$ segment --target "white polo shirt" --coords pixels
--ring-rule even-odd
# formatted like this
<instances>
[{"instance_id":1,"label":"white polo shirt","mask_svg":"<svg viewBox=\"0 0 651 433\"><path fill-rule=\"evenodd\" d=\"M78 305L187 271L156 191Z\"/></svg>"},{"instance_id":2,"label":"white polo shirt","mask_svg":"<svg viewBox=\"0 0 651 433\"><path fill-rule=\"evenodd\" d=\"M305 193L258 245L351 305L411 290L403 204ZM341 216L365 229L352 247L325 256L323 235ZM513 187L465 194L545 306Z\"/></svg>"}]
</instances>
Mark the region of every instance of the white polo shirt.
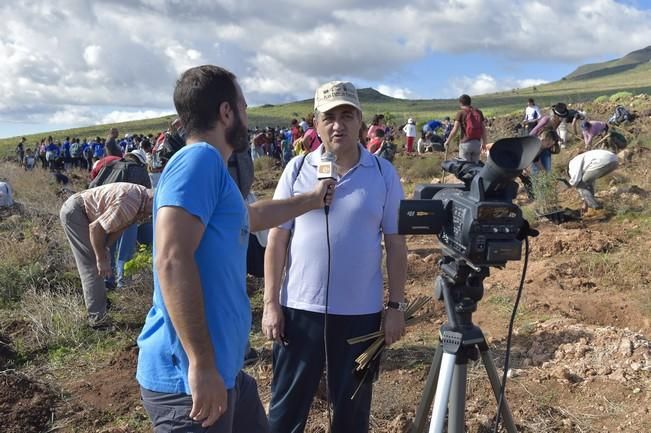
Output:
<instances>
[{"instance_id":1,"label":"white polo shirt","mask_svg":"<svg viewBox=\"0 0 651 433\"><path fill-rule=\"evenodd\" d=\"M399 201L405 197L397 172L391 163L381 158L376 158L360 145L360 161L337 182L334 200L330 208L329 221L331 252L331 269L328 312L333 314L356 315L377 313L383 309L383 287L381 234L397 234ZM280 304L292 308L321 313L325 312L325 303L328 257L325 217L324 210L318 209L302 215L280 227L293 232L288 251L285 277L281 289ZM307 155L299 173L298 168L303 157L296 157L287 165L276 188L274 199L281 199L312 191L317 184L317 168L323 148L322 144L318 149Z\"/></svg>"}]
</instances>

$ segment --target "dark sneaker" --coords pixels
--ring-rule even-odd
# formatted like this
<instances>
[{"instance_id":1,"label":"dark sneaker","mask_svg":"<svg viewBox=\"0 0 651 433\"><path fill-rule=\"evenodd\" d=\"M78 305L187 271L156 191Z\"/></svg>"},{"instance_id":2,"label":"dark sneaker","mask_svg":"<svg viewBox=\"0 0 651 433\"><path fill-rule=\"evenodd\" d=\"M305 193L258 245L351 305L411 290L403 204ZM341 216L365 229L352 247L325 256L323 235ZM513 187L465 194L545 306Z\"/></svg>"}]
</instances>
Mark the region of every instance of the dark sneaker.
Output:
<instances>
[{"instance_id":1,"label":"dark sneaker","mask_svg":"<svg viewBox=\"0 0 651 433\"><path fill-rule=\"evenodd\" d=\"M93 317L89 317L88 322L89 326L93 329L98 330L109 330L113 328L113 323L111 319L108 314L104 314L102 317L98 318Z\"/></svg>"},{"instance_id":2,"label":"dark sneaker","mask_svg":"<svg viewBox=\"0 0 651 433\"><path fill-rule=\"evenodd\" d=\"M256 350L250 347L248 352L245 356L244 363L245 367L253 364L257 362L259 358L259 356Z\"/></svg>"}]
</instances>

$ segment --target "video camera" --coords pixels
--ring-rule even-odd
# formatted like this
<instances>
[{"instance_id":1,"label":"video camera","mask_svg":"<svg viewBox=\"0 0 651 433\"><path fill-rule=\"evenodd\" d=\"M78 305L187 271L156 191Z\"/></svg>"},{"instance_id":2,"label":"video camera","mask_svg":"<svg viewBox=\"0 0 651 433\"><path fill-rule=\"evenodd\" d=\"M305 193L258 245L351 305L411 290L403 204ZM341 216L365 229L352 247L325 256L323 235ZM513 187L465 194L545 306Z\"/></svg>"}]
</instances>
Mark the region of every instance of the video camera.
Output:
<instances>
[{"instance_id":1,"label":"video camera","mask_svg":"<svg viewBox=\"0 0 651 433\"><path fill-rule=\"evenodd\" d=\"M444 161L443 169L456 175L464 184L418 185L414 193L414 200L401 200L399 215L399 234L437 234L442 245L444 254L464 261L476 268L484 266L504 266L508 260L520 260L523 241L529 229L520 209L513 201L517 194L518 185L514 180L533 160L540 151L540 141L535 137L515 137L501 139L495 142L490 150L486 164L458 160Z\"/></svg>"}]
</instances>

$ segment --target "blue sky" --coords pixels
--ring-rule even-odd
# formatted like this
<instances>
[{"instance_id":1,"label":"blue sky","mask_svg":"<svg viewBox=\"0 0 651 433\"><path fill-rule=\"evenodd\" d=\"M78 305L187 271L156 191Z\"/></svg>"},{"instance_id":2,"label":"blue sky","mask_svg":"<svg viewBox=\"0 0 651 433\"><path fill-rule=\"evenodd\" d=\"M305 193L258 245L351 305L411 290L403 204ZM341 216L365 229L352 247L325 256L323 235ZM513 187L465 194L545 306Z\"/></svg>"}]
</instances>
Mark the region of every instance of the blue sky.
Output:
<instances>
[{"instance_id":1,"label":"blue sky","mask_svg":"<svg viewBox=\"0 0 651 433\"><path fill-rule=\"evenodd\" d=\"M359 87L371 86L391 96L424 99L457 97L459 93L480 94L560 79L582 64L612 59L651 45L651 0L570 2L566 0L420 0L397 3L392 0L330 0L326 1L276 0L272 9L262 0L195 0L182 4L173 0L106 0L98 3L78 0L17 1L0 4L5 27L0 36L0 137L158 116L174 112L171 96L176 77L188 67L208 63L221 65L236 73L250 105L284 102L311 97L318 84L334 79L349 79Z\"/></svg>"}]
</instances>

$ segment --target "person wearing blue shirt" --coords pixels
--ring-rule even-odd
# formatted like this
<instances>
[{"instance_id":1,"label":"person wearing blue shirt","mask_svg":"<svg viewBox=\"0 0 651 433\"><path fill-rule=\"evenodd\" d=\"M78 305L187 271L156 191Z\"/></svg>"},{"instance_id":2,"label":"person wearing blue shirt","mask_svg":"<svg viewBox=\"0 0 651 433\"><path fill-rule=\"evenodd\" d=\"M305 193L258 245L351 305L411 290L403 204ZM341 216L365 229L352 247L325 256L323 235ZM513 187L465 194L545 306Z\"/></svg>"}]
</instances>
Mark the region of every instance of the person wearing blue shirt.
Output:
<instances>
[{"instance_id":1,"label":"person wearing blue shirt","mask_svg":"<svg viewBox=\"0 0 651 433\"><path fill-rule=\"evenodd\" d=\"M98 160L100 159L104 156L105 152L104 146L101 142L98 136L95 141L91 144L93 151L93 159Z\"/></svg>"},{"instance_id":2,"label":"person wearing blue shirt","mask_svg":"<svg viewBox=\"0 0 651 433\"><path fill-rule=\"evenodd\" d=\"M292 199L258 201L247 207L237 186L229 174L225 163L233 152L240 152L248 148L246 103L235 76L227 70L210 64L189 69L180 76L174 91L175 107L186 132L186 145L168 160L156 189L153 210L154 231L153 260L154 289L153 304L138 340L139 353L136 377L140 385L143 404L153 423L155 433L199 431L213 433L234 433L268 432L268 422L253 379L241 370L251 324L251 313L246 288L246 255L250 232L276 226L301 214L331 204L333 180L322 181L312 190Z\"/></svg>"},{"instance_id":3,"label":"person wearing blue shirt","mask_svg":"<svg viewBox=\"0 0 651 433\"><path fill-rule=\"evenodd\" d=\"M444 126L442 122L435 119L429 121L422 127L422 131L425 133L430 132L434 132L435 131L442 126Z\"/></svg>"},{"instance_id":4,"label":"person wearing blue shirt","mask_svg":"<svg viewBox=\"0 0 651 433\"><path fill-rule=\"evenodd\" d=\"M60 155L60 149L58 145L54 143L53 139L50 137L48 137L48 143L46 147L46 160L50 169L53 170L55 169L56 161Z\"/></svg>"}]
</instances>

